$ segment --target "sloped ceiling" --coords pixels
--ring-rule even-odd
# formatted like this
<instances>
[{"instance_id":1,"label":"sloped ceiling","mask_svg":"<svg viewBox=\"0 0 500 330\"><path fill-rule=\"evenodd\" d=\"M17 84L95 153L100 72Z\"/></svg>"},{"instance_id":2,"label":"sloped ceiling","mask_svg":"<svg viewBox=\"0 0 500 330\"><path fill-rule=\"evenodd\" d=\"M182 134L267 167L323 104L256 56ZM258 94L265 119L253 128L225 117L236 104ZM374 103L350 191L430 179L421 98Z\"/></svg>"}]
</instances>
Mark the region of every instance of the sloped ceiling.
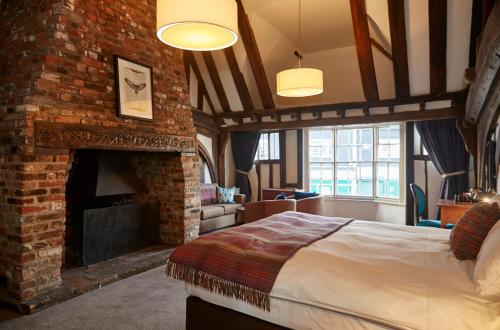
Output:
<instances>
[{"instance_id":1,"label":"sloped ceiling","mask_svg":"<svg viewBox=\"0 0 500 330\"><path fill-rule=\"evenodd\" d=\"M250 21L276 106L280 108L297 106L359 101L365 100L356 50L349 0L302 0L302 51L304 55L303 66L315 67L324 70L325 90L321 96L301 98L283 98L276 95L276 74L282 70L296 67L297 59L292 53L298 49L298 0L243 0L243 5ZM429 67L429 24L428 1L422 0L404 0L410 94L415 96L429 93L430 76ZM456 91L465 89L464 72L468 65L472 9L472 0L454 0L448 2L447 10L446 91ZM370 34L387 52L391 54L391 49L388 12L388 0L365 0ZM395 98L395 81L392 61L379 50L372 46L373 57L380 99ZM223 52L212 53L232 111L243 111L242 107ZM238 62L256 108L261 109L262 105L246 53L240 39L234 48ZM216 112L221 112L222 110L202 57L198 53L195 57L201 71ZM191 93L192 105L197 105L195 93ZM191 84L196 84L196 79L191 79ZM210 111L204 106L206 112Z\"/></svg>"},{"instance_id":2,"label":"sloped ceiling","mask_svg":"<svg viewBox=\"0 0 500 330\"><path fill-rule=\"evenodd\" d=\"M346 47L354 45L354 37L350 12L349 0L337 0L333 1L317 0L302 1L301 10L302 28L302 53L313 53L333 49ZM243 2L248 13L252 13L269 22L289 40L296 45L298 45L298 26L299 4L299 0L274 0L270 1L254 0L244 0Z\"/></svg>"}]
</instances>

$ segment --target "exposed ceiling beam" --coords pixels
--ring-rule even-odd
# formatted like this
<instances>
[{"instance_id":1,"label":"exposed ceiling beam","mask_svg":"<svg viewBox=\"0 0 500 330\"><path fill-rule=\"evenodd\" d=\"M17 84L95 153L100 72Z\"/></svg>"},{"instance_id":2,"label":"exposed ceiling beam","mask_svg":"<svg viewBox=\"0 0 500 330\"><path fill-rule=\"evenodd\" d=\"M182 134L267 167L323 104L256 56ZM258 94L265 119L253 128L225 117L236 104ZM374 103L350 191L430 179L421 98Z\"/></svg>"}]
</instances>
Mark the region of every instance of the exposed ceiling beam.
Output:
<instances>
[{"instance_id":1,"label":"exposed ceiling beam","mask_svg":"<svg viewBox=\"0 0 500 330\"><path fill-rule=\"evenodd\" d=\"M198 89L201 90L206 99L210 109L214 115L215 111L212 101L208 92L202 76L196 61L192 52L190 51L184 51L185 56L185 60L187 60L192 68L198 83ZM198 99L198 104L200 104L200 102Z\"/></svg>"},{"instance_id":2,"label":"exposed ceiling beam","mask_svg":"<svg viewBox=\"0 0 500 330\"><path fill-rule=\"evenodd\" d=\"M447 28L447 0L428 0L429 22L429 34L430 68L430 92L435 93L446 92L446 62Z\"/></svg>"},{"instance_id":3,"label":"exposed ceiling beam","mask_svg":"<svg viewBox=\"0 0 500 330\"><path fill-rule=\"evenodd\" d=\"M200 88L198 88L197 99L197 108L202 110L203 109L204 97L203 90Z\"/></svg>"},{"instance_id":4,"label":"exposed ceiling beam","mask_svg":"<svg viewBox=\"0 0 500 330\"><path fill-rule=\"evenodd\" d=\"M190 63L188 58L187 57L186 52L183 52L183 57L184 67L188 88L190 88Z\"/></svg>"},{"instance_id":5,"label":"exposed ceiling beam","mask_svg":"<svg viewBox=\"0 0 500 330\"><path fill-rule=\"evenodd\" d=\"M319 116L321 112L336 111L346 111L359 109L372 108L389 107L389 111L394 111L394 107L404 105L421 104L425 107L425 103L429 102L450 100L453 105L464 105L467 95L467 91L462 91L439 94L432 94L391 99L357 102L340 103L320 105L295 107L281 109L269 110L264 109L245 112L219 113L215 116L229 119L240 118L250 118L255 115L264 116L272 116L276 114L283 115L294 115L302 113L315 113Z\"/></svg>"},{"instance_id":6,"label":"exposed ceiling beam","mask_svg":"<svg viewBox=\"0 0 500 330\"><path fill-rule=\"evenodd\" d=\"M351 12L358 59L365 98L370 101L379 99L379 95L375 70L370 37L368 23L368 19L366 11L365 0L350 0Z\"/></svg>"},{"instance_id":7,"label":"exposed ceiling beam","mask_svg":"<svg viewBox=\"0 0 500 330\"><path fill-rule=\"evenodd\" d=\"M239 68L237 60L233 48L229 47L224 50L225 56L229 66L236 88L241 102L243 107L244 111L250 111L255 109L253 103L248 87L245 81L244 77Z\"/></svg>"},{"instance_id":8,"label":"exposed ceiling beam","mask_svg":"<svg viewBox=\"0 0 500 330\"><path fill-rule=\"evenodd\" d=\"M347 117L327 118L307 120L303 120L272 122L246 123L222 128L222 130L233 131L252 131L282 129L292 129L310 127L330 126L349 125L374 123L401 122L458 118L463 118L464 112L463 106L450 106L452 107L420 111L409 111L365 116Z\"/></svg>"},{"instance_id":9,"label":"exposed ceiling beam","mask_svg":"<svg viewBox=\"0 0 500 330\"><path fill-rule=\"evenodd\" d=\"M388 0L388 7L391 43L393 62L393 68L395 81L396 97L406 97L410 96L409 76L408 65L407 47L406 32L405 17L404 0Z\"/></svg>"},{"instance_id":10,"label":"exposed ceiling beam","mask_svg":"<svg viewBox=\"0 0 500 330\"><path fill-rule=\"evenodd\" d=\"M372 45L386 57L390 60L393 61L392 56L376 39L372 38L370 38Z\"/></svg>"},{"instance_id":11,"label":"exposed ceiling beam","mask_svg":"<svg viewBox=\"0 0 500 330\"><path fill-rule=\"evenodd\" d=\"M262 102L264 109L275 109L275 104L273 98L273 94L271 91L260 53L257 44L249 19L245 11L241 0L236 0L238 7L238 20L239 32L241 36L252 70Z\"/></svg>"},{"instance_id":12,"label":"exposed ceiling beam","mask_svg":"<svg viewBox=\"0 0 500 330\"><path fill-rule=\"evenodd\" d=\"M231 110L225 91L212 55L211 52L205 51L202 54L205 63L211 80L220 103L221 107L224 112L230 112Z\"/></svg>"},{"instance_id":13,"label":"exposed ceiling beam","mask_svg":"<svg viewBox=\"0 0 500 330\"><path fill-rule=\"evenodd\" d=\"M479 40L482 30L482 16L483 0L473 0L472 13L471 30L470 34L469 57L469 68L475 67L476 63L476 59L477 49L479 44Z\"/></svg>"}]
</instances>

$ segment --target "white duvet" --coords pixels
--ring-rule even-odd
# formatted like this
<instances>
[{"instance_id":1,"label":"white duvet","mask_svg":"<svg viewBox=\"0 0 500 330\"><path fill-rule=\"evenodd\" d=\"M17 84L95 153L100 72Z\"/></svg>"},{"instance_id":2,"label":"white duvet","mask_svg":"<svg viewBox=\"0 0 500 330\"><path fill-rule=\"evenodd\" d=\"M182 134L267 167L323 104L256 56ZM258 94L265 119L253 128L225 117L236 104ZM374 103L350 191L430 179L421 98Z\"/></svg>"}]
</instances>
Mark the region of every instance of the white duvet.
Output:
<instances>
[{"instance_id":1,"label":"white duvet","mask_svg":"<svg viewBox=\"0 0 500 330\"><path fill-rule=\"evenodd\" d=\"M500 301L486 299L478 294L471 279L475 262L457 260L451 253L448 242L450 232L444 229L401 226L375 222L355 220L337 232L298 251L281 269L271 293L271 312L269 316L253 307L247 308L244 303L191 288L187 290L204 299L287 326L318 328L328 329L334 320L353 328L368 328L382 326L407 329L500 329ZM338 320L330 319L326 311L334 312ZM361 322L351 322L353 317ZM290 310L298 311L291 315Z\"/></svg>"}]
</instances>

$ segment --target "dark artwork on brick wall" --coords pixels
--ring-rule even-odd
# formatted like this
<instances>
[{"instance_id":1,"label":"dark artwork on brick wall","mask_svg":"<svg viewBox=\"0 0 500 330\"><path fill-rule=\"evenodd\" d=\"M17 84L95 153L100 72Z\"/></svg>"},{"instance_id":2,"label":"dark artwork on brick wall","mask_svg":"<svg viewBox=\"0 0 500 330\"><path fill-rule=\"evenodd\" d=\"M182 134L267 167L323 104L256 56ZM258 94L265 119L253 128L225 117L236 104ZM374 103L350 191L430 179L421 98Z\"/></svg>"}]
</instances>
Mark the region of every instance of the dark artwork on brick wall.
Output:
<instances>
[{"instance_id":1,"label":"dark artwork on brick wall","mask_svg":"<svg viewBox=\"0 0 500 330\"><path fill-rule=\"evenodd\" d=\"M120 117L146 120L153 120L152 68L128 59L114 55L114 61L116 88L118 114Z\"/></svg>"}]
</instances>

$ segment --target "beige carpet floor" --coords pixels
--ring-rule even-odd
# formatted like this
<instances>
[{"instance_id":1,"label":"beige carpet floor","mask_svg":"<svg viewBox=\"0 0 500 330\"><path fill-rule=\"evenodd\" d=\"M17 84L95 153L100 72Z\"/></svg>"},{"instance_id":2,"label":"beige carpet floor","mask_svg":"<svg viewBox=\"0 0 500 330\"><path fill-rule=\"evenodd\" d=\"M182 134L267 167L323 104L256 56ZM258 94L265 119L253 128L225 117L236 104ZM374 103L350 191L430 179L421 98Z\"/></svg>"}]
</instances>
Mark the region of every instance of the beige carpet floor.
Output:
<instances>
[{"instance_id":1,"label":"beige carpet floor","mask_svg":"<svg viewBox=\"0 0 500 330\"><path fill-rule=\"evenodd\" d=\"M0 329L128 329L157 329L180 330L185 328L185 302L186 296L183 283L167 278L164 273L164 266L157 268L123 280L51 307L33 315L16 317L6 321L0 321Z\"/></svg>"}]
</instances>

